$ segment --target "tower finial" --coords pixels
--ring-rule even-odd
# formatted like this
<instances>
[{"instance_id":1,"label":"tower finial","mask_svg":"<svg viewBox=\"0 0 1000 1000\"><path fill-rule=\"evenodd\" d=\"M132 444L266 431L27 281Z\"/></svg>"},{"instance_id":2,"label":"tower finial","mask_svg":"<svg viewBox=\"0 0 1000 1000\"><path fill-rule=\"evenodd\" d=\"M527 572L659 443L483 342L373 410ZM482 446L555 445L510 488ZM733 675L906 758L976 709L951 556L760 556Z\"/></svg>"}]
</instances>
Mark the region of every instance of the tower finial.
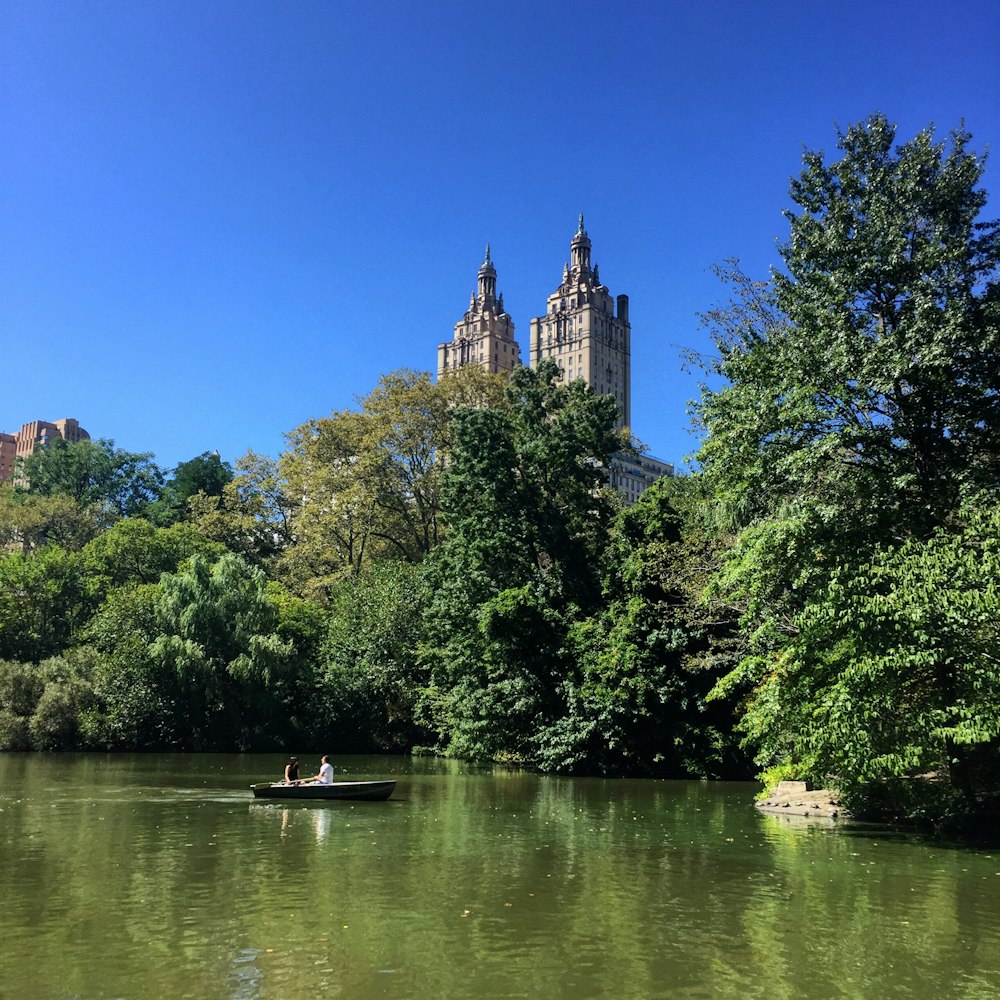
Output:
<instances>
[{"instance_id":1,"label":"tower finial","mask_svg":"<svg viewBox=\"0 0 1000 1000\"><path fill-rule=\"evenodd\" d=\"M491 251L490 244L487 242L485 252L485 258L484 263L491 263Z\"/></svg>"},{"instance_id":2,"label":"tower finial","mask_svg":"<svg viewBox=\"0 0 1000 1000\"><path fill-rule=\"evenodd\" d=\"M581 212L579 215L579 224L578 233L585 233L584 224L584 214Z\"/></svg>"}]
</instances>

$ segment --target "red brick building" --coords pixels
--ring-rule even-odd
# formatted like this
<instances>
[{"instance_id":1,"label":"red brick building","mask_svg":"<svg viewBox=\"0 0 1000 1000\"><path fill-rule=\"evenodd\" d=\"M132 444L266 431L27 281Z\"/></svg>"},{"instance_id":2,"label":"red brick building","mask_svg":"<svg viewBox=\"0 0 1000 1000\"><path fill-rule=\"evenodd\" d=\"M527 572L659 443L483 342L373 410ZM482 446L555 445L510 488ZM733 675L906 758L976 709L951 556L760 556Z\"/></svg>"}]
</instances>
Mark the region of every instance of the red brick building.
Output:
<instances>
[{"instance_id":1,"label":"red brick building","mask_svg":"<svg viewBox=\"0 0 1000 1000\"><path fill-rule=\"evenodd\" d=\"M90 439L89 433L81 427L76 419L66 418L54 422L34 421L24 424L16 434L0 433L0 482L6 481L13 475L15 459L29 456L38 449L46 447L53 440L61 438L73 443Z\"/></svg>"}]
</instances>

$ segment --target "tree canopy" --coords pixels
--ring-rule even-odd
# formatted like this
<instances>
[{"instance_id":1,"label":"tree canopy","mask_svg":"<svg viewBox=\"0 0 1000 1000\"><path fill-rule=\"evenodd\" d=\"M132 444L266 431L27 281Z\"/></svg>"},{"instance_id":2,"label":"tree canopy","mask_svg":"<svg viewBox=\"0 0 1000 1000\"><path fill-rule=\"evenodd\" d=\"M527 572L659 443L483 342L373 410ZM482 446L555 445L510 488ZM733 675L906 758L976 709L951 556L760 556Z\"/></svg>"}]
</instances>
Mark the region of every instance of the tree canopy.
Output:
<instances>
[{"instance_id":1,"label":"tree canopy","mask_svg":"<svg viewBox=\"0 0 1000 1000\"><path fill-rule=\"evenodd\" d=\"M829 692L820 675L841 680L857 665L850 645L803 647L802 616L819 601L835 613L840 604L834 580L864 579L873 560L905 546L910 555L948 530L967 490L997 494L1000 421L1000 330L996 281L999 249L997 223L978 220L986 198L979 185L984 164L961 129L939 143L930 129L897 146L894 127L878 115L838 135L839 157L830 163L822 152L808 152L791 189L790 237L780 250L785 267L764 284L732 271L739 298L734 308L709 314L720 356L713 370L726 380L721 389L705 390L698 410L706 435L699 457L712 491L736 536L714 580L713 596L742 611L749 652L723 688L747 684L752 690L747 726L765 764L818 779L825 776L803 749L823 717L820 705ZM961 755L938 728L924 733L929 759L960 783ZM888 754L881 778L909 772L913 756ZM882 674L887 699L901 694L908 677L902 670ZM873 722L854 701L856 729L870 731ZM947 687L952 669L942 658L937 665L937 684ZM794 645L796 670L789 669Z\"/></svg>"},{"instance_id":2,"label":"tree canopy","mask_svg":"<svg viewBox=\"0 0 1000 1000\"><path fill-rule=\"evenodd\" d=\"M45 447L19 460L14 482L27 482L27 492L37 496L67 496L84 505L95 504L113 517L127 517L142 514L151 502L160 496L163 483L163 474L153 461L153 453L133 453L115 447L113 440L83 441L72 443L60 438Z\"/></svg>"}]
</instances>

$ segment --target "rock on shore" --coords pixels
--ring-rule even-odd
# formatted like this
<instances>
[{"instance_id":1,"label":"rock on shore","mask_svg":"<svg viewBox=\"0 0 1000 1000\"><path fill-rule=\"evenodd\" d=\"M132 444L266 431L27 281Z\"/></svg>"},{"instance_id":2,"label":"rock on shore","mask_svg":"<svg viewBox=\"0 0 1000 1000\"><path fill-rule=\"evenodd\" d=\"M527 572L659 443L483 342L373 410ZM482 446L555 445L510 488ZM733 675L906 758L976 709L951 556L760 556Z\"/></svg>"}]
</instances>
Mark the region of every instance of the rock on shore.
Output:
<instances>
[{"instance_id":1,"label":"rock on shore","mask_svg":"<svg viewBox=\"0 0 1000 1000\"><path fill-rule=\"evenodd\" d=\"M819 818L837 819L849 818L849 814L844 808L837 793L828 789L809 789L807 782L783 781L765 798L756 802L756 807L763 812L782 815L796 815Z\"/></svg>"}]
</instances>

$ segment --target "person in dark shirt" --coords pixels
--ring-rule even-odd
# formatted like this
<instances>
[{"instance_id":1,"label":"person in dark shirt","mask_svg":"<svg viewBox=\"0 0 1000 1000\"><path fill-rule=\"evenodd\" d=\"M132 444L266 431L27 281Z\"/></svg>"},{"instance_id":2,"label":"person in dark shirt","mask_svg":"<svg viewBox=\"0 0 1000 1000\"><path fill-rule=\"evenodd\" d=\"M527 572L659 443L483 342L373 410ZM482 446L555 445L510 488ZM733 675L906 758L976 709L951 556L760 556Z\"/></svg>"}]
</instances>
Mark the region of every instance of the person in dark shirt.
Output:
<instances>
[{"instance_id":1,"label":"person in dark shirt","mask_svg":"<svg viewBox=\"0 0 1000 1000\"><path fill-rule=\"evenodd\" d=\"M299 765L297 756L291 756L285 767L284 774L284 782L291 784L297 782L299 777Z\"/></svg>"}]
</instances>

